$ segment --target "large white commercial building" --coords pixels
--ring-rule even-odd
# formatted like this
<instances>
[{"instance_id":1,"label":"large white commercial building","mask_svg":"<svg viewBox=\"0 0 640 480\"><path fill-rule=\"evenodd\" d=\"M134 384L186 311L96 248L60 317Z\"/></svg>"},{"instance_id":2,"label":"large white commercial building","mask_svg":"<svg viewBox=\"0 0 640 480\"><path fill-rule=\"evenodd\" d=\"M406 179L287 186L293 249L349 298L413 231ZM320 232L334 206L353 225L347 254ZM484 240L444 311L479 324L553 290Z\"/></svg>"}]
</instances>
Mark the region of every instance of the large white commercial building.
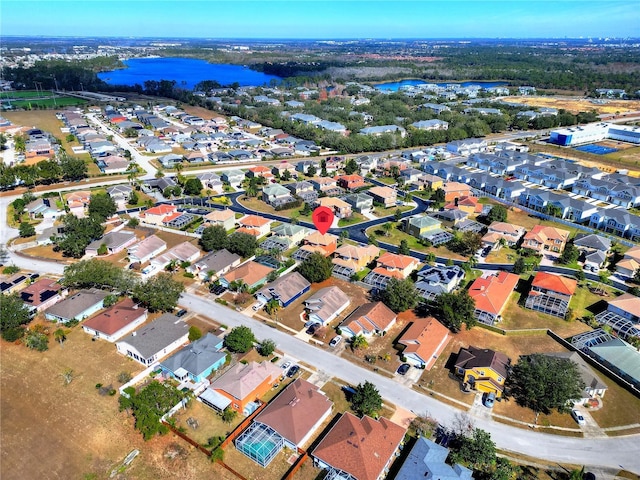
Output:
<instances>
[{"instance_id":1,"label":"large white commercial building","mask_svg":"<svg viewBox=\"0 0 640 480\"><path fill-rule=\"evenodd\" d=\"M640 144L640 127L611 124L601 122L587 125L564 128L551 131L550 136L550 142L564 146L570 146L598 142L606 139L610 139Z\"/></svg>"}]
</instances>

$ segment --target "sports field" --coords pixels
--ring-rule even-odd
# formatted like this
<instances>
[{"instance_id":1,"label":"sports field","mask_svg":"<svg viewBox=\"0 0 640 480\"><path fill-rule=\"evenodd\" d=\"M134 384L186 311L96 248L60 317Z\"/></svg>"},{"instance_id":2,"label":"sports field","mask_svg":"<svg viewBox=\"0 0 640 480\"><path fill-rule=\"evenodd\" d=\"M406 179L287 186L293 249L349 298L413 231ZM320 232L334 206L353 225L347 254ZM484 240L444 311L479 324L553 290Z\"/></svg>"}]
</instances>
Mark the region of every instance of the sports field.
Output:
<instances>
[{"instance_id":1,"label":"sports field","mask_svg":"<svg viewBox=\"0 0 640 480\"><path fill-rule=\"evenodd\" d=\"M56 94L50 91L21 90L19 91L9 91L0 93L0 100L3 109L11 110L12 109L28 109L49 108L73 106L87 104L86 100L78 98Z\"/></svg>"}]
</instances>

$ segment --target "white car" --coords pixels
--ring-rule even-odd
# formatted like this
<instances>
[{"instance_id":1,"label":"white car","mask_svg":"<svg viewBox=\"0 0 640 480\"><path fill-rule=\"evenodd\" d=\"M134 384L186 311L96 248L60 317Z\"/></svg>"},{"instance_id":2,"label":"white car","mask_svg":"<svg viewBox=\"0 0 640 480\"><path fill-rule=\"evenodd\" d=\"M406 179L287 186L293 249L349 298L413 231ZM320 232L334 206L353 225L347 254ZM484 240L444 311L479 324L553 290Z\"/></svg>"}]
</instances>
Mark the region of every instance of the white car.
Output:
<instances>
[{"instance_id":1,"label":"white car","mask_svg":"<svg viewBox=\"0 0 640 480\"><path fill-rule=\"evenodd\" d=\"M281 365L282 369L286 369L290 367L291 363L289 362L285 362L285 363Z\"/></svg>"},{"instance_id":2,"label":"white car","mask_svg":"<svg viewBox=\"0 0 640 480\"><path fill-rule=\"evenodd\" d=\"M580 425L586 425L586 423L585 419L581 413L581 412L576 409L571 409L571 414L575 421Z\"/></svg>"}]
</instances>

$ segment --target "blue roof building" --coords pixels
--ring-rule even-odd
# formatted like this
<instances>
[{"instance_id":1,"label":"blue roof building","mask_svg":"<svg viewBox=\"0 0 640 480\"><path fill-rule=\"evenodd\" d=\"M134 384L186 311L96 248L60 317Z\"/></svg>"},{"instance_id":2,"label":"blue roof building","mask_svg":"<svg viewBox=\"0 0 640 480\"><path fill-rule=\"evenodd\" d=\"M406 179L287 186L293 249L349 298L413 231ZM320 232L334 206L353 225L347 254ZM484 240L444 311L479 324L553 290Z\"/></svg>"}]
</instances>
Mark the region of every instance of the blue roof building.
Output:
<instances>
[{"instance_id":1,"label":"blue roof building","mask_svg":"<svg viewBox=\"0 0 640 480\"><path fill-rule=\"evenodd\" d=\"M394 480L413 480L417 479L436 480L473 480L472 471L458 464L451 466L445 463L450 450L429 440L424 437L420 437L412 448Z\"/></svg>"}]
</instances>

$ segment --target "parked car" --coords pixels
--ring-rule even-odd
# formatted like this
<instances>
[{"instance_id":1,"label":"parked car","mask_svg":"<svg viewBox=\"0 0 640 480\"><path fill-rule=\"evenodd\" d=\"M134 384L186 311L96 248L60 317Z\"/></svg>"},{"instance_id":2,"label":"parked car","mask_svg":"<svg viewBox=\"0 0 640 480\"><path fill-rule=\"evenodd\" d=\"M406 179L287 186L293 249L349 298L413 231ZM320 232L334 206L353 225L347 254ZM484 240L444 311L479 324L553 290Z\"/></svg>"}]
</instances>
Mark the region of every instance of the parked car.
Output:
<instances>
[{"instance_id":1,"label":"parked car","mask_svg":"<svg viewBox=\"0 0 640 480\"><path fill-rule=\"evenodd\" d=\"M287 377L292 378L298 372L300 367L297 365L293 365L288 371L286 375Z\"/></svg>"},{"instance_id":2,"label":"parked car","mask_svg":"<svg viewBox=\"0 0 640 480\"><path fill-rule=\"evenodd\" d=\"M316 323L314 323L308 327L306 331L307 334L312 335L313 335L320 326L320 324Z\"/></svg>"},{"instance_id":3,"label":"parked car","mask_svg":"<svg viewBox=\"0 0 640 480\"><path fill-rule=\"evenodd\" d=\"M334 347L338 345L341 342L342 338L342 337L338 335L339 336L334 337L329 343L330 348L331 347Z\"/></svg>"},{"instance_id":4,"label":"parked car","mask_svg":"<svg viewBox=\"0 0 640 480\"><path fill-rule=\"evenodd\" d=\"M186 315L187 314L187 310L185 309L180 309L176 314L177 317L182 317Z\"/></svg>"},{"instance_id":5,"label":"parked car","mask_svg":"<svg viewBox=\"0 0 640 480\"><path fill-rule=\"evenodd\" d=\"M490 408L492 408L494 404L496 396L494 392L489 392L484 395L484 399L483 403L485 407Z\"/></svg>"},{"instance_id":6,"label":"parked car","mask_svg":"<svg viewBox=\"0 0 640 480\"><path fill-rule=\"evenodd\" d=\"M258 311L262 306L262 304L258 303L254 305L253 304L252 310L254 311Z\"/></svg>"},{"instance_id":7,"label":"parked car","mask_svg":"<svg viewBox=\"0 0 640 480\"><path fill-rule=\"evenodd\" d=\"M586 421L581 412L576 409L571 409L571 414L574 419L578 424L579 425L586 425Z\"/></svg>"},{"instance_id":8,"label":"parked car","mask_svg":"<svg viewBox=\"0 0 640 480\"><path fill-rule=\"evenodd\" d=\"M282 369L286 369L290 367L291 363L290 362L286 362L281 365Z\"/></svg>"},{"instance_id":9,"label":"parked car","mask_svg":"<svg viewBox=\"0 0 640 480\"><path fill-rule=\"evenodd\" d=\"M227 290L227 288L221 285L216 285L212 287L211 286L210 292L214 294L219 295L223 293Z\"/></svg>"},{"instance_id":10,"label":"parked car","mask_svg":"<svg viewBox=\"0 0 640 480\"><path fill-rule=\"evenodd\" d=\"M411 366L407 363L404 363L398 367L397 372L400 375L404 375L409 371L410 367Z\"/></svg>"}]
</instances>

